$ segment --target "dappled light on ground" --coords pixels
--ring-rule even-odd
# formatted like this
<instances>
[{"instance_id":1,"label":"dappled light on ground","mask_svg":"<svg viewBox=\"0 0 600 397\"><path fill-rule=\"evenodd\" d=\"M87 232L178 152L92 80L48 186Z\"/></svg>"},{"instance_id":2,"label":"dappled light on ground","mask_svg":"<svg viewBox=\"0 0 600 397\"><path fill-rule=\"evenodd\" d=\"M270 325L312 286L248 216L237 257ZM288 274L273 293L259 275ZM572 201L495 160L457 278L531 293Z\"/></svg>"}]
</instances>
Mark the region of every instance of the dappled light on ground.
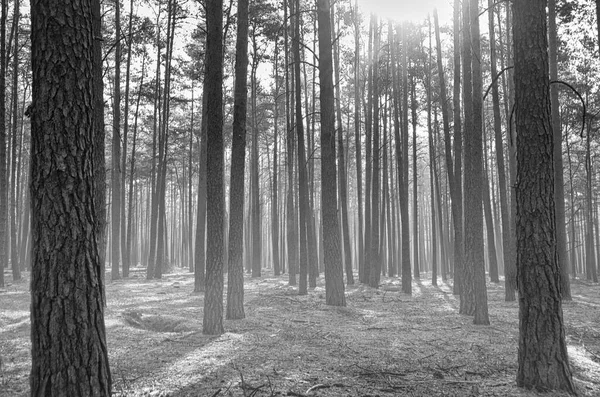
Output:
<instances>
[{"instance_id":1,"label":"dappled light on ground","mask_svg":"<svg viewBox=\"0 0 600 397\"><path fill-rule=\"evenodd\" d=\"M323 280L306 296L298 296L296 287L288 286L287 275L274 277L269 272L262 278L245 278L245 320L224 321L226 333L220 336L202 335L203 294L193 294L193 275L182 271L149 282L137 271L136 277L107 284L106 327L115 396L368 396L534 396L538 394L517 388L515 383L518 335L518 302L504 302L503 285L488 284L491 326L474 326L471 317L458 315L459 300L453 295L451 282L433 286L425 276L413 282L413 296L402 294L400 279L384 278L378 290L362 285L347 286L347 307L326 306ZM573 282L574 301L564 303L564 314L571 362L576 384L583 396L600 396L600 315L595 306L600 304L599 286ZM30 334L28 281L8 285L0 294L0 353L4 359L3 396L28 396Z\"/></svg>"}]
</instances>

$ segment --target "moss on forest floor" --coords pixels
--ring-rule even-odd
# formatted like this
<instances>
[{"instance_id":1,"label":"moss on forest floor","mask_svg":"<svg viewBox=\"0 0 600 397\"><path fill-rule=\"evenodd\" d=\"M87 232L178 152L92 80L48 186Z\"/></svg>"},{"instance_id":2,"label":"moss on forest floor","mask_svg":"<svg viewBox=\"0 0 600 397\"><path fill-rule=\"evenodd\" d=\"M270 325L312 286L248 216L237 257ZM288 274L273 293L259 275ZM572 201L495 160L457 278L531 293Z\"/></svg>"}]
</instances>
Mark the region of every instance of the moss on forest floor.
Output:
<instances>
[{"instance_id":1,"label":"moss on forest floor","mask_svg":"<svg viewBox=\"0 0 600 397\"><path fill-rule=\"evenodd\" d=\"M393 396L535 396L539 394L516 388L518 325L518 302L505 302L503 285L487 284L491 326L474 326L471 318L458 314L458 301L447 283L434 288L429 280L414 280L412 297L399 292L399 279L384 278L379 291L362 285L347 287L347 308L326 306L323 280L306 296L297 296L295 288L287 286L287 275L275 278L268 271L263 278L253 279L247 275L245 281L245 320L224 321L226 333L218 337L202 335L203 294L193 294L193 275L179 270L158 280L147 281L141 268L131 278L107 283L106 326L114 395L119 396ZM600 396L600 290L599 285L573 281L573 301L563 304L569 353L575 381L581 395ZM13 284L7 271L7 287L0 290L0 355L4 362L0 375L0 396L26 396L29 390L30 338L28 272L22 281Z\"/></svg>"}]
</instances>

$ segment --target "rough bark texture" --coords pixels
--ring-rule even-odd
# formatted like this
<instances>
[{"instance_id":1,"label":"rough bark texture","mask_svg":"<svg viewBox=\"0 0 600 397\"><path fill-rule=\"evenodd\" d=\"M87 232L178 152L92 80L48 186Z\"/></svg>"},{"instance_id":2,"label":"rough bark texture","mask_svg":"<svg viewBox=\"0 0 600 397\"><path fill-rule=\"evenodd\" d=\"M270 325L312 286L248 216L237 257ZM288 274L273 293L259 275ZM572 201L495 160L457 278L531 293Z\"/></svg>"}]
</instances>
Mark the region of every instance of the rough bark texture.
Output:
<instances>
[{"instance_id":1,"label":"rough bark texture","mask_svg":"<svg viewBox=\"0 0 600 397\"><path fill-rule=\"evenodd\" d=\"M245 317L243 304L244 298L244 291L243 280L244 276L243 259L243 240L245 167L247 94L248 44L248 12L249 4L248 0L239 0L238 5L238 13L236 47L233 130L231 163L229 227L227 304L226 319L241 319Z\"/></svg>"},{"instance_id":2,"label":"rough bark texture","mask_svg":"<svg viewBox=\"0 0 600 397\"><path fill-rule=\"evenodd\" d=\"M223 109L222 105L223 97L222 85L223 77L223 4L222 0L215 0L207 2L207 25L206 78L205 83L208 100L206 104L207 132L207 233L206 270L206 288L204 306L203 333L213 335L224 333L223 324L223 249L224 245L223 236L224 212L223 179L224 156L223 145Z\"/></svg>"},{"instance_id":3,"label":"rough bark texture","mask_svg":"<svg viewBox=\"0 0 600 397\"><path fill-rule=\"evenodd\" d=\"M559 389L574 393L574 388L568 361L563 322L560 288L560 271L556 249L553 155L553 137L550 112L550 98L547 31L546 27L545 0L518 0L514 2L515 88L517 139L516 230L519 298L519 342L517 384L522 387L543 390Z\"/></svg>"},{"instance_id":4,"label":"rough bark texture","mask_svg":"<svg viewBox=\"0 0 600 397\"><path fill-rule=\"evenodd\" d=\"M30 381L32 396L73 396L78 395L111 396L111 381L106 344L102 294L103 288L98 249L95 198L94 157L95 151L104 149L95 147L95 115L94 46L92 1L88 0L75 3L67 1L33 1L31 5L32 27L32 63L33 77L31 117L32 139L31 169L32 245L31 305L32 367Z\"/></svg>"},{"instance_id":5,"label":"rough bark texture","mask_svg":"<svg viewBox=\"0 0 600 397\"><path fill-rule=\"evenodd\" d=\"M94 146L97 148L105 148L105 142L104 108L102 71L102 22L100 0L92 0L93 26L94 41L93 52L93 71L95 98L94 107ZM103 286L105 277L106 229L106 177L105 154L104 150L94 150L94 170L96 215L96 236L101 268L100 273ZM105 303L104 291L102 291L103 297Z\"/></svg>"},{"instance_id":6,"label":"rough bark texture","mask_svg":"<svg viewBox=\"0 0 600 397\"><path fill-rule=\"evenodd\" d=\"M335 141L333 132L335 127L333 71L330 17L330 0L317 0L318 31L319 41L319 76L321 88L320 95L321 117L321 170L322 184L321 205L323 228L324 261L326 289L326 305L342 306L346 305L344 289L343 272L340 243L340 231L338 223L337 208L335 149Z\"/></svg>"}]
</instances>

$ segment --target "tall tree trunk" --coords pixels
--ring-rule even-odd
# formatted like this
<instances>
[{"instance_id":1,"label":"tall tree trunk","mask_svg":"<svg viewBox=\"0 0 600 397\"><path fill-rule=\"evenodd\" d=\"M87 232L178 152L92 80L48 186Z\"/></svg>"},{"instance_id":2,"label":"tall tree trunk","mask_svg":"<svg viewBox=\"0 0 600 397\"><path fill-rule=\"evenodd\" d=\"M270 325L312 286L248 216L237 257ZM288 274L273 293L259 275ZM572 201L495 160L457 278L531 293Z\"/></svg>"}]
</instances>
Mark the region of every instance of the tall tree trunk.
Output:
<instances>
[{"instance_id":1,"label":"tall tree trunk","mask_svg":"<svg viewBox=\"0 0 600 397\"><path fill-rule=\"evenodd\" d=\"M558 260L561 270L561 286L562 298L565 300L572 300L569 276L569 264L567 259L566 226L564 191L564 181L562 149L562 136L558 95L558 88L556 84L550 85L552 123L554 138L554 163L555 185L556 217L556 227L557 249ZM548 7L549 54L549 66L550 80L555 82L558 78L558 43L556 21L556 0L548 0ZM600 16L600 9L597 8L597 16Z\"/></svg>"},{"instance_id":2,"label":"tall tree trunk","mask_svg":"<svg viewBox=\"0 0 600 397\"><path fill-rule=\"evenodd\" d=\"M517 385L528 389L547 390L559 389L575 394L568 358L563 321L560 288L560 269L556 251L553 155L553 137L551 120L546 18L546 0L529 1L518 0L514 3L515 85L515 99L518 109L516 114L517 136L517 182L516 189L517 213L517 250L519 301L519 339Z\"/></svg>"},{"instance_id":3,"label":"tall tree trunk","mask_svg":"<svg viewBox=\"0 0 600 397\"><path fill-rule=\"evenodd\" d=\"M367 106L365 113L366 117L365 124L365 131L366 135L365 146L365 169L366 173L365 178L365 208L364 217L365 215L364 260L363 273L361 283L369 283L372 264L372 249L371 244L372 222L372 169L373 165L372 158L372 144L373 96L373 38L375 29L375 18L371 17L370 21L368 51L368 69L367 84L368 90L365 102Z\"/></svg>"},{"instance_id":4,"label":"tall tree trunk","mask_svg":"<svg viewBox=\"0 0 600 397\"><path fill-rule=\"evenodd\" d=\"M412 280L410 254L410 239L408 207L408 80L407 49L408 45L407 30L407 23L405 22L401 26L402 44L402 109L403 113L402 117L401 140L397 139L397 146L399 141L401 145L401 154L397 153L397 161L402 163L399 168L400 194L400 200L402 231L402 291L408 294L412 294Z\"/></svg>"},{"instance_id":5,"label":"tall tree trunk","mask_svg":"<svg viewBox=\"0 0 600 397\"><path fill-rule=\"evenodd\" d=\"M114 82L113 105L112 155L111 176L112 191L111 208L111 279L114 280L121 278L119 273L121 254L120 246L121 196L121 132L120 128L121 114L120 108L121 104L121 79L120 75L121 59L121 42L120 1L115 2L115 69Z\"/></svg>"},{"instance_id":6,"label":"tall tree trunk","mask_svg":"<svg viewBox=\"0 0 600 397\"><path fill-rule=\"evenodd\" d=\"M62 1L51 2L31 1L32 71L33 81L31 113L32 142L31 153L32 254L31 305L32 365L30 378L31 396L86 395L110 396L112 387L107 351L103 304L103 285L99 260L95 205L96 181L94 175L95 151L103 151L103 147L96 147L96 112L94 108L98 94L94 71L96 6L91 0L78 2ZM63 73L55 73L58 67Z\"/></svg>"},{"instance_id":7,"label":"tall tree trunk","mask_svg":"<svg viewBox=\"0 0 600 397\"><path fill-rule=\"evenodd\" d=\"M347 189L346 166L345 155L343 141L343 133L341 105L341 89L339 57L339 41L335 39L336 35L335 30L335 10L331 14L332 38L335 42L334 47L334 70L336 85L335 84L336 102L336 111L338 128L337 129L339 187L339 198L341 205L341 213L344 261L346 276L346 281L348 285L354 284L354 280L352 268L352 257L351 252L347 202Z\"/></svg>"},{"instance_id":8,"label":"tall tree trunk","mask_svg":"<svg viewBox=\"0 0 600 397\"><path fill-rule=\"evenodd\" d=\"M226 319L243 319L245 316L243 303L244 298L243 240L244 205L245 197L245 162L246 140L247 90L248 46L248 29L249 19L248 14L249 0L239 0L238 8L235 72L234 103L234 112L231 163L229 227L227 304Z\"/></svg>"},{"instance_id":9,"label":"tall tree trunk","mask_svg":"<svg viewBox=\"0 0 600 397\"><path fill-rule=\"evenodd\" d=\"M413 264L414 272L413 274L416 279L420 279L419 247L419 233L418 224L419 220L418 211L418 180L417 157L417 132L416 134L418 120L417 115L416 88L415 76L411 76L411 110L412 132L412 148L413 188L413 239Z\"/></svg>"},{"instance_id":10,"label":"tall tree trunk","mask_svg":"<svg viewBox=\"0 0 600 397\"><path fill-rule=\"evenodd\" d=\"M369 285L373 288L378 288L381 274L380 241L379 219L380 213L380 155L379 104L379 49L380 45L379 22L378 17L372 14L371 19L371 24L373 27L373 47L372 100L372 119L373 123L372 132L372 141L373 145L372 154L373 159L372 164L372 190L371 208L370 257L370 264Z\"/></svg>"},{"instance_id":11,"label":"tall tree trunk","mask_svg":"<svg viewBox=\"0 0 600 397\"><path fill-rule=\"evenodd\" d=\"M454 60L453 110L454 132L454 164L453 168L454 180L454 187L455 195L451 197L452 203L452 216L454 228L454 275L453 294L457 295L462 293L462 288L464 275L463 216L462 169L463 137L464 132L462 123L460 102L461 92L461 66L460 13L461 8L460 4L460 0L454 0L454 19L453 23L454 37ZM467 62L463 58L463 63ZM449 141L449 137L445 138Z\"/></svg>"},{"instance_id":12,"label":"tall tree trunk","mask_svg":"<svg viewBox=\"0 0 600 397\"><path fill-rule=\"evenodd\" d=\"M357 257L359 273L359 277L364 266L364 251L363 212L362 183L362 172L361 137L360 96L359 77L360 63L360 19L358 11L358 0L355 0L354 10L355 46L354 81L354 115L355 137L355 145L356 157L355 161L356 171L357 198L358 212L358 253Z\"/></svg>"},{"instance_id":13,"label":"tall tree trunk","mask_svg":"<svg viewBox=\"0 0 600 397\"><path fill-rule=\"evenodd\" d=\"M17 146L18 120L18 83L19 61L18 53L19 43L19 24L20 16L19 9L20 5L19 0L14 0L14 13L13 18L14 32L13 41L14 39L12 93L12 143L11 147L12 151L11 192L11 222L10 226L11 232L11 262L13 281L21 280L21 265L19 255L17 240L18 233L17 228L17 218L18 214L17 207Z\"/></svg>"},{"instance_id":14,"label":"tall tree trunk","mask_svg":"<svg viewBox=\"0 0 600 397\"><path fill-rule=\"evenodd\" d=\"M288 28L286 24L284 31L284 51L286 59L285 65L286 97L286 121L287 133L286 135L287 145L286 149L287 159L286 165L288 173L288 189L286 211L287 244L289 285L296 285L297 261L297 256L298 250L297 243L298 239L297 237L298 225L294 209L294 137L290 115L291 111L291 100L289 74L289 59ZM287 0L283 0L284 6L284 23L287 23L288 7Z\"/></svg>"},{"instance_id":15,"label":"tall tree trunk","mask_svg":"<svg viewBox=\"0 0 600 397\"><path fill-rule=\"evenodd\" d=\"M472 130L466 129L465 172L470 177L465 179L465 265L468 273L472 271L474 307L474 324L489 325L485 269L484 260L482 197L484 185L483 180L483 98L483 86L481 64L481 45L479 23L479 0L470 0L469 6L472 55L471 59L472 65L472 90L473 110Z\"/></svg>"},{"instance_id":16,"label":"tall tree trunk","mask_svg":"<svg viewBox=\"0 0 600 397\"><path fill-rule=\"evenodd\" d=\"M499 97L498 80L492 81L492 94L494 121L494 129L496 157L499 191L500 208L502 228L502 237L503 247L502 245L503 258L509 255L510 247L510 233L509 212L507 196L507 190L503 143ZM488 0L489 14L490 50L491 73L494 79L497 75L496 50L496 43L494 21L493 0ZM506 258L504 265L506 277Z\"/></svg>"},{"instance_id":17,"label":"tall tree trunk","mask_svg":"<svg viewBox=\"0 0 600 397\"><path fill-rule=\"evenodd\" d=\"M436 155L433 137L432 118L432 104L431 91L432 75L431 71L432 67L432 37L431 20L428 16L429 41L428 56L426 72L427 117L428 143L429 147L430 189L431 234L431 251L432 285L437 286L437 274L438 270L437 255L438 244L437 242L436 201L437 193L435 187L434 173L436 173ZM444 92L444 102L445 100L445 87L440 87L440 90ZM443 69L440 69L438 74L443 75ZM434 10L435 14L437 18L437 10Z\"/></svg>"},{"instance_id":18,"label":"tall tree trunk","mask_svg":"<svg viewBox=\"0 0 600 397\"><path fill-rule=\"evenodd\" d=\"M137 137L139 110L143 85L145 74L145 68L146 54L144 54L142 60L140 84L139 84L134 120L132 143L132 147L130 159L129 191L128 195L129 199L128 206L126 245L125 249L127 253L127 257L129 264L131 261L131 250L133 235L133 220L134 216L133 211L133 203L137 202L137 198L133 196L134 183Z\"/></svg>"},{"instance_id":19,"label":"tall tree trunk","mask_svg":"<svg viewBox=\"0 0 600 397\"><path fill-rule=\"evenodd\" d=\"M253 36L253 44L254 48L251 75L251 115L252 141L251 164L251 201L252 231L251 235L252 243L252 277L261 277L262 263L262 249L261 232L262 226L259 169L259 130L256 121L256 101L257 91L256 70L258 65L256 36Z\"/></svg>"},{"instance_id":20,"label":"tall tree trunk","mask_svg":"<svg viewBox=\"0 0 600 397\"><path fill-rule=\"evenodd\" d=\"M207 137L207 130L208 126L207 119L207 109L208 101L207 84L203 84L202 105L202 111L200 149L198 179L198 192L197 219L195 241L195 256L194 260L195 264L195 275L194 292L201 292L205 290L206 274L205 275L206 261L206 227L207 205ZM205 82L206 80L206 71L205 73Z\"/></svg>"},{"instance_id":21,"label":"tall tree trunk","mask_svg":"<svg viewBox=\"0 0 600 397\"><path fill-rule=\"evenodd\" d=\"M307 294L308 261L307 240L308 214L309 210L308 201L308 186L306 166L306 157L304 135L304 129L302 111L301 81L300 66L301 61L300 54L300 26L301 22L300 13L300 4L299 0L295 0L294 37L292 48L294 56L295 100L295 115L298 149L299 196L299 220L300 224L299 233L300 248L299 259L299 287L298 292L301 296Z\"/></svg>"},{"instance_id":22,"label":"tall tree trunk","mask_svg":"<svg viewBox=\"0 0 600 397\"><path fill-rule=\"evenodd\" d=\"M224 205L223 176L224 158L223 133L223 0L215 0L207 3L206 80L206 96L211 99L206 103L207 133L207 155L206 159L207 167L206 177L207 183L207 234L206 271L206 290L204 304L203 333L211 335L224 333L223 324L223 247Z\"/></svg>"},{"instance_id":23,"label":"tall tree trunk","mask_svg":"<svg viewBox=\"0 0 600 397\"><path fill-rule=\"evenodd\" d=\"M121 168L123 172L121 191L122 192L121 199L122 210L121 211L121 249L123 268L123 277L129 277L130 261L130 245L128 245L127 235L128 231L126 224L131 217L128 218L127 213L125 209L126 201L125 191L127 163L127 151L129 123L129 107L130 85L130 77L132 53L133 23L133 0L130 0L130 11L128 25L128 37L127 42L128 48L126 65L124 110L123 131L123 151L122 164ZM132 200L131 194L129 200L130 204ZM131 204L127 207L130 211Z\"/></svg>"},{"instance_id":24,"label":"tall tree trunk","mask_svg":"<svg viewBox=\"0 0 600 397\"><path fill-rule=\"evenodd\" d=\"M102 50L102 18L100 0L92 0L93 33L94 37L93 46L93 80L95 96L94 99L94 130L93 141L96 148L105 148L105 137L103 85ZM105 305L104 283L105 279L106 235L107 214L106 213L106 177L105 154L104 150L99 149L94 152L93 162L95 191L94 193L96 225L96 239L98 247L102 299ZM2 88L1 80L4 75L0 69L0 92ZM0 113L3 107L0 101ZM0 125L4 125L1 122L0 116Z\"/></svg>"},{"instance_id":25,"label":"tall tree trunk","mask_svg":"<svg viewBox=\"0 0 600 397\"><path fill-rule=\"evenodd\" d=\"M279 100L279 73L278 64L279 50L278 41L279 37L278 35L274 43L275 47L274 66L275 77L274 108L274 121L273 125L274 129L273 170L273 183L271 199L272 254L273 266L275 276L279 276L281 274L281 270L279 257L280 253L279 246L279 214L278 205L279 201L278 196L279 187L278 182L278 153L278 147L279 133L278 129L279 117L279 108L278 104Z\"/></svg>"},{"instance_id":26,"label":"tall tree trunk","mask_svg":"<svg viewBox=\"0 0 600 397\"><path fill-rule=\"evenodd\" d=\"M329 0L317 0L317 7L319 46L319 65L321 120L321 170L322 182L321 205L323 229L324 260L326 297L326 305L345 306L346 302L344 293L343 270L341 256L339 229L337 214L336 169L334 152L335 148L334 130L335 126L334 101L333 71L330 17L331 8Z\"/></svg>"},{"instance_id":27,"label":"tall tree trunk","mask_svg":"<svg viewBox=\"0 0 600 397\"><path fill-rule=\"evenodd\" d=\"M0 95L0 287L4 287L4 270L8 265L8 243L9 239L8 232L8 194L9 188L7 166L8 168L7 144L6 119L6 103L5 95ZM7 4L8 0L2 0L1 6L0 25L0 92L4 93L6 90L6 34Z\"/></svg>"}]
</instances>

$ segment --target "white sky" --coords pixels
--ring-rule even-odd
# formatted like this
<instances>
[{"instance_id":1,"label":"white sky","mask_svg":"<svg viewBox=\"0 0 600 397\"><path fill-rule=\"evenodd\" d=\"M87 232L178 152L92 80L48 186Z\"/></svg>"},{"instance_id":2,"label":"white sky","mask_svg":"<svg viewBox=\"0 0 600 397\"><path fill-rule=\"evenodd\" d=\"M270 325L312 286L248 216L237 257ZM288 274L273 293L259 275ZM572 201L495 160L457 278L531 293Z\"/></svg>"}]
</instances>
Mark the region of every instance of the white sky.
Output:
<instances>
[{"instance_id":1,"label":"white sky","mask_svg":"<svg viewBox=\"0 0 600 397\"><path fill-rule=\"evenodd\" d=\"M440 21L442 25L451 21L453 12L453 0L358 0L360 9L366 14L375 13L385 20L390 18L399 22L407 20L419 22L425 20L428 14L433 15L433 9L437 7Z\"/></svg>"}]
</instances>

